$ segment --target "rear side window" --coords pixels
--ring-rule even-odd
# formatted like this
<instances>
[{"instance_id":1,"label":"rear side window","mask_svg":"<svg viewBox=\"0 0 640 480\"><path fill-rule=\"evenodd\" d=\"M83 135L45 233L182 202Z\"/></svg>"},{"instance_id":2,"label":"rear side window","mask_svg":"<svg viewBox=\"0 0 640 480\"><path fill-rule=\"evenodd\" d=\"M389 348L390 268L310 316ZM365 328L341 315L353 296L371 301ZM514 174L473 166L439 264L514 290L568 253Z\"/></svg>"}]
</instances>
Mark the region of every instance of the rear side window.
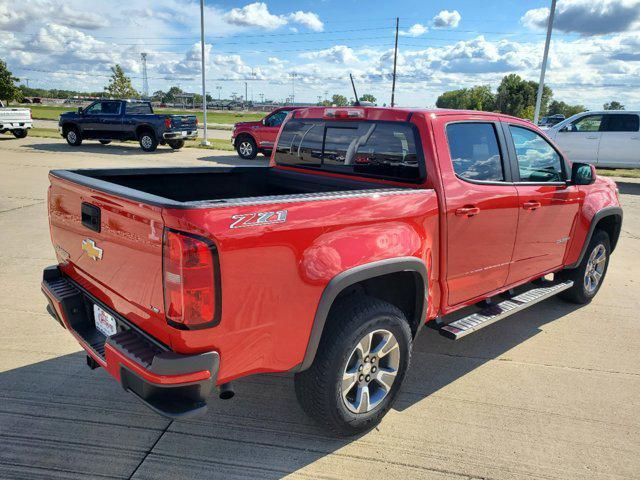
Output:
<instances>
[{"instance_id":1,"label":"rear side window","mask_svg":"<svg viewBox=\"0 0 640 480\"><path fill-rule=\"evenodd\" d=\"M141 103L129 103L126 107L126 114L151 114L152 112L151 108L149 104Z\"/></svg>"},{"instance_id":2,"label":"rear side window","mask_svg":"<svg viewBox=\"0 0 640 480\"><path fill-rule=\"evenodd\" d=\"M527 129L510 125L509 127L513 140L516 152L520 177L520 181L525 182L560 182L564 180L563 176L562 161L560 156L550 144L541 136L537 133Z\"/></svg>"},{"instance_id":3,"label":"rear side window","mask_svg":"<svg viewBox=\"0 0 640 480\"><path fill-rule=\"evenodd\" d=\"M639 116L634 114L606 114L601 129L604 132L638 132L640 125Z\"/></svg>"},{"instance_id":4,"label":"rear side window","mask_svg":"<svg viewBox=\"0 0 640 480\"><path fill-rule=\"evenodd\" d=\"M455 173L461 178L474 181L504 181L503 164L495 129L493 123L456 123L447 125L446 129L452 163Z\"/></svg>"},{"instance_id":5,"label":"rear side window","mask_svg":"<svg viewBox=\"0 0 640 480\"><path fill-rule=\"evenodd\" d=\"M319 168L323 170L347 174L378 177L401 180L418 180L421 176L414 131L409 124L398 122L327 122L323 120L291 120L284 127L276 148L275 161L280 165Z\"/></svg>"}]
</instances>

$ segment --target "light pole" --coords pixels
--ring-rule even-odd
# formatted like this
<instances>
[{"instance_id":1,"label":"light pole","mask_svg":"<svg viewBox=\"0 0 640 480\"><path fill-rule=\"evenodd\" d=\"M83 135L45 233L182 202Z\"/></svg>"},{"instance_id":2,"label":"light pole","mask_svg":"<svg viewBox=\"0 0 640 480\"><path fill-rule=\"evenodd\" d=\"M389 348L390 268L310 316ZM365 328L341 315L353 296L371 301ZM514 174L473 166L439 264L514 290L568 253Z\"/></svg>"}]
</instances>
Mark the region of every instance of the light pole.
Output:
<instances>
[{"instance_id":1,"label":"light pole","mask_svg":"<svg viewBox=\"0 0 640 480\"><path fill-rule=\"evenodd\" d=\"M292 76L292 90L291 101L292 105L295 104L295 79L297 75L295 72L291 74Z\"/></svg>"},{"instance_id":2,"label":"light pole","mask_svg":"<svg viewBox=\"0 0 640 480\"><path fill-rule=\"evenodd\" d=\"M209 145L207 137L207 107L205 85L205 51L204 28L204 0L200 0L201 26L201 59L202 81L203 112L203 116L204 130L203 139L200 145L207 146Z\"/></svg>"},{"instance_id":3,"label":"light pole","mask_svg":"<svg viewBox=\"0 0 640 480\"><path fill-rule=\"evenodd\" d=\"M556 0L552 0L548 20L547 31L540 76L533 121L536 126L538 123L544 89L544 80L545 76L552 30L556 4Z\"/></svg>"},{"instance_id":4,"label":"light pole","mask_svg":"<svg viewBox=\"0 0 640 480\"><path fill-rule=\"evenodd\" d=\"M219 85L215 87L217 89L218 93L218 100L222 99L221 98L221 92L222 86Z\"/></svg>"}]
</instances>

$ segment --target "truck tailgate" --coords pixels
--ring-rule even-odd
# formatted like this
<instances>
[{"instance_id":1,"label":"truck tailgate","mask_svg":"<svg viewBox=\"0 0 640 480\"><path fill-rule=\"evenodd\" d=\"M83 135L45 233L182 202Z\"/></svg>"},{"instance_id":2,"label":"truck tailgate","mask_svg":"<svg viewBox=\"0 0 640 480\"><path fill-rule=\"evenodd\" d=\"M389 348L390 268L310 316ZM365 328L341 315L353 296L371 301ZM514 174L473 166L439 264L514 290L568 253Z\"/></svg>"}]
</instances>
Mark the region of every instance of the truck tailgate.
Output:
<instances>
[{"instance_id":1,"label":"truck tailgate","mask_svg":"<svg viewBox=\"0 0 640 480\"><path fill-rule=\"evenodd\" d=\"M164 324L162 272L162 244L163 224L161 208L129 200L68 181L51 174L48 202L51 236L61 270L69 277L107 306L118 312L165 343L169 342L165 329L159 327ZM96 226L91 226L92 217Z\"/></svg>"}]
</instances>

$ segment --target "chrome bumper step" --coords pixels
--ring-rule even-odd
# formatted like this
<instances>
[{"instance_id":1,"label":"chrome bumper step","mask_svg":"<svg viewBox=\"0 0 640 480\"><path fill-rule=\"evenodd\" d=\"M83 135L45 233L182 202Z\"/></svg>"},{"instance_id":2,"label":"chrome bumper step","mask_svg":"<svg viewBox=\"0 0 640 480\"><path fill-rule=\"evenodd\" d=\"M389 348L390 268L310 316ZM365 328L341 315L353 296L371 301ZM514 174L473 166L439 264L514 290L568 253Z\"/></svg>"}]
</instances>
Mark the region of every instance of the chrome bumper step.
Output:
<instances>
[{"instance_id":1,"label":"chrome bumper step","mask_svg":"<svg viewBox=\"0 0 640 480\"><path fill-rule=\"evenodd\" d=\"M559 293L573 286L572 280L559 283L555 283L548 286L539 287L526 291L515 296L488 307L480 311L440 327L439 332L446 337L455 340L459 339L471 333L521 311L535 304Z\"/></svg>"}]
</instances>

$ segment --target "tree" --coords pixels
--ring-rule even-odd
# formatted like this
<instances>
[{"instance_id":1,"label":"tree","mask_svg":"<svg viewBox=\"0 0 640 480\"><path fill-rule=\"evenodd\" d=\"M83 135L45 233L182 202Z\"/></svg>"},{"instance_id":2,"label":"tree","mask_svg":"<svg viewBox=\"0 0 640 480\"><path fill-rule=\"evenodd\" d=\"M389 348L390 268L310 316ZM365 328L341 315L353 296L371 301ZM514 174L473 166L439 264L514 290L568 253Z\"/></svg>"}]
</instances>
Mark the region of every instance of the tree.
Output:
<instances>
[{"instance_id":1,"label":"tree","mask_svg":"<svg viewBox=\"0 0 640 480\"><path fill-rule=\"evenodd\" d=\"M548 108L547 115L551 115L562 114L567 118L576 114L583 112L587 110L585 106L581 105L570 105L562 101L557 101L555 100L550 103Z\"/></svg>"},{"instance_id":2,"label":"tree","mask_svg":"<svg viewBox=\"0 0 640 480\"><path fill-rule=\"evenodd\" d=\"M376 97L371 94L367 94L369 93L362 95L359 100L363 102L370 102L374 104L375 104L377 100Z\"/></svg>"},{"instance_id":3,"label":"tree","mask_svg":"<svg viewBox=\"0 0 640 480\"><path fill-rule=\"evenodd\" d=\"M347 97L344 96L339 94L334 94L332 97L332 105L341 106L346 106L348 105L348 101Z\"/></svg>"},{"instance_id":4,"label":"tree","mask_svg":"<svg viewBox=\"0 0 640 480\"><path fill-rule=\"evenodd\" d=\"M511 74L504 77L500 85L497 90L496 101L496 108L499 112L523 118L527 118L532 117L532 110L526 107L535 106L538 86L538 82L523 80L518 74ZM544 115L547 111L548 104L553 94L552 90L548 86L544 86L540 113Z\"/></svg>"},{"instance_id":5,"label":"tree","mask_svg":"<svg viewBox=\"0 0 640 480\"><path fill-rule=\"evenodd\" d=\"M448 91L439 96L436 102L436 107L441 108L476 110L490 111L494 110L495 104L495 96L491 91L490 86L476 86L471 88Z\"/></svg>"},{"instance_id":6,"label":"tree","mask_svg":"<svg viewBox=\"0 0 640 480\"><path fill-rule=\"evenodd\" d=\"M157 91L156 91L152 94L151 99L152 101L163 102L166 95L165 91L159 90Z\"/></svg>"},{"instance_id":7,"label":"tree","mask_svg":"<svg viewBox=\"0 0 640 480\"><path fill-rule=\"evenodd\" d=\"M0 60L0 99L5 100L7 104L13 100L20 100L22 97L21 91L16 84L19 80L19 78L13 76L12 72L8 70L6 63L2 60Z\"/></svg>"},{"instance_id":8,"label":"tree","mask_svg":"<svg viewBox=\"0 0 640 480\"><path fill-rule=\"evenodd\" d=\"M177 95L184 93L183 90L176 86L172 86L168 91L165 96L165 102L170 103L174 103Z\"/></svg>"},{"instance_id":9,"label":"tree","mask_svg":"<svg viewBox=\"0 0 640 480\"><path fill-rule=\"evenodd\" d=\"M135 98L140 97L138 93L133 87L131 83L131 79L125 75L121 66L117 64L111 67L112 75L110 79L109 84L105 87L105 91L111 96L117 98Z\"/></svg>"},{"instance_id":10,"label":"tree","mask_svg":"<svg viewBox=\"0 0 640 480\"><path fill-rule=\"evenodd\" d=\"M614 100L614 101L609 102L604 104L603 107L604 110L625 110L625 106L619 102Z\"/></svg>"}]
</instances>

